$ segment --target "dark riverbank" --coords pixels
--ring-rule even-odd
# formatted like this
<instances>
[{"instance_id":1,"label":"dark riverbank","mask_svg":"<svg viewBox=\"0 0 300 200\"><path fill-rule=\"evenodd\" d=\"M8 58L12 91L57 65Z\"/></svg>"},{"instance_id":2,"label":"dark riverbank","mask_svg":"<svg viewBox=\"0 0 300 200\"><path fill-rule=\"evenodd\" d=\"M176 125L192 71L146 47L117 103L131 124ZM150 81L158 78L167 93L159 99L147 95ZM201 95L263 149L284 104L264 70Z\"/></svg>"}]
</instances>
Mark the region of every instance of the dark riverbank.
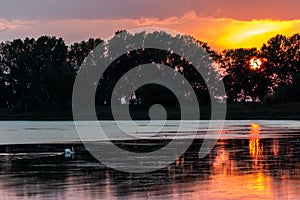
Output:
<instances>
[{"instance_id":1,"label":"dark riverbank","mask_svg":"<svg viewBox=\"0 0 300 200\"><path fill-rule=\"evenodd\" d=\"M300 102L296 102L292 103L286 103L270 105L246 103L242 104L231 104L227 105L226 119L230 120L257 119L262 119L269 120L267 119L284 120L300 120ZM0 120L66 120L73 120L73 116L71 112L64 111L52 112L43 112L39 111L33 112L18 112L11 109L0 109ZM140 108L130 110L132 118L136 120L149 120L148 111ZM98 119L103 120L113 120L109 107L101 107L96 109L97 111ZM171 107L167 108L168 112L168 119L173 120L180 119L180 109L175 107ZM205 106L200 108L200 119L210 119L211 110L209 106ZM119 119L123 117L123 113L117 113ZM84 119L89 119L89 117L84 117Z\"/></svg>"}]
</instances>

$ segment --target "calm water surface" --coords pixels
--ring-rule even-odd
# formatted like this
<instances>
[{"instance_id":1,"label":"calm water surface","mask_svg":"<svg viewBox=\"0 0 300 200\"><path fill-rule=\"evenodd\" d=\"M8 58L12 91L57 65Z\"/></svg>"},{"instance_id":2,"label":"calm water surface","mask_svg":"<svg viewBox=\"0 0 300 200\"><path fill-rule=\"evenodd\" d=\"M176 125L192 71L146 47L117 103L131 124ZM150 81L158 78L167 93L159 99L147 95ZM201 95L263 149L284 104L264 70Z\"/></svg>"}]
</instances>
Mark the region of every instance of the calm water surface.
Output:
<instances>
[{"instance_id":1,"label":"calm water surface","mask_svg":"<svg viewBox=\"0 0 300 200\"><path fill-rule=\"evenodd\" d=\"M142 174L131 174L117 171L106 167L91 156L81 144L54 143L50 144L7 145L3 144L0 149L0 199L118 199L260 199L299 199L300 193L300 121L230 121L225 127L221 137L211 152L205 158L199 159L198 152L203 141L199 136L184 155L179 157L170 165L158 171ZM12 132L14 138L16 133L24 134L25 122L17 122L14 128L2 123L1 129ZM49 134L49 122L33 122L35 126L27 125L27 131L35 131L38 123L40 134ZM150 140L137 145L143 150L148 149L152 146L160 146L165 144L168 140ZM76 152L74 159L65 159L61 152L70 145L74 147ZM119 144L136 150L137 142L119 141ZM65 125L56 127L64 132L69 122L58 122ZM8 141L9 137L4 130L1 137ZM183 140L179 139L175 142L180 146ZM107 143L100 144L104 147Z\"/></svg>"}]
</instances>

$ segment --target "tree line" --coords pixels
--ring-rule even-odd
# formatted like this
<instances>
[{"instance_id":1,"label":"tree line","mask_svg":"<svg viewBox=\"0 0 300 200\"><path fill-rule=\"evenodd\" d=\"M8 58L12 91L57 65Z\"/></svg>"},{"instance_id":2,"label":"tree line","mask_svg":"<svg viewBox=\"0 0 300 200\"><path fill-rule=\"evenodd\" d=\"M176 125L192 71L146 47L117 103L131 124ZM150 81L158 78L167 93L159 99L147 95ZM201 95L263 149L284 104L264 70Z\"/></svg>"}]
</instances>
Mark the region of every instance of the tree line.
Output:
<instances>
[{"instance_id":1,"label":"tree line","mask_svg":"<svg viewBox=\"0 0 300 200\"><path fill-rule=\"evenodd\" d=\"M254 48L250 49L234 49L224 50L222 53L213 55L217 63L219 63L223 73L224 81L229 102L237 102L241 101L244 102L248 100L256 102L273 103L282 101L280 95L276 92L279 90L287 90L287 88L291 88L289 91L290 101L299 100L298 95L299 97L299 80L295 82L295 79L299 79L300 61L300 34L295 34L294 36L288 37L281 35L277 35L271 39L259 49ZM254 57L259 59L263 62L259 69L254 70L250 68L250 60Z\"/></svg>"},{"instance_id":2,"label":"tree line","mask_svg":"<svg viewBox=\"0 0 300 200\"><path fill-rule=\"evenodd\" d=\"M0 108L13 109L19 111L58 111L71 110L73 85L77 74L84 65L86 57L97 47L101 50L100 56L109 63L113 58L117 57L99 80L96 96L96 105L109 105L116 84L122 75L135 67L148 63L155 63L160 67L167 65L174 69L174 73L168 74L175 77L177 72L184 75L192 86L201 105L210 104L209 86L204 83L206 79L215 79L219 72L225 85L226 93L225 97L228 103L247 102L275 103L280 102L299 101L300 83L300 35L296 34L290 37L279 35L272 38L259 49L254 48L250 49L230 49L219 52L212 50L207 43L198 40L196 44L190 36L172 36L163 32L129 34L127 31L118 31L112 39L105 43L99 38L91 38L86 41L77 42L68 46L63 39L52 36L42 36L36 39L32 38L20 39L0 43ZM167 88L147 85L134 91L146 107L155 103L160 103L166 105L177 105L178 103ZM202 59L204 50L214 63L203 69L210 76L200 77L194 69L193 63L189 62L179 55L173 53L172 48L178 44L178 40L185 45L179 48L189 49L185 56L193 55ZM156 37L162 38L160 42L167 46L167 50L139 48L133 51L126 51L135 45L139 47L144 44L153 42ZM259 69L253 70L250 66L250 61L253 57L262 61ZM121 52L128 52L125 54L117 55ZM179 88L181 83L177 83Z\"/></svg>"}]
</instances>

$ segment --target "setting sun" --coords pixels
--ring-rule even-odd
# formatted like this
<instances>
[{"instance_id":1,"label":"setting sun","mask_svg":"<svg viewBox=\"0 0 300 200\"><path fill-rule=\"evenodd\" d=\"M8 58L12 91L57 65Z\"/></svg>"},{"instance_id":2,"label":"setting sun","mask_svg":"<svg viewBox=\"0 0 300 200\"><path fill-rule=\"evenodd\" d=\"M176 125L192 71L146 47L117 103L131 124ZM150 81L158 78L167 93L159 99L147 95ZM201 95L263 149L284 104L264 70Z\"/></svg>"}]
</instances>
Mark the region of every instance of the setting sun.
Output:
<instances>
[{"instance_id":1,"label":"setting sun","mask_svg":"<svg viewBox=\"0 0 300 200\"><path fill-rule=\"evenodd\" d=\"M250 61L250 67L252 70L256 70L261 68L262 62L260 59L256 58L252 58Z\"/></svg>"}]
</instances>

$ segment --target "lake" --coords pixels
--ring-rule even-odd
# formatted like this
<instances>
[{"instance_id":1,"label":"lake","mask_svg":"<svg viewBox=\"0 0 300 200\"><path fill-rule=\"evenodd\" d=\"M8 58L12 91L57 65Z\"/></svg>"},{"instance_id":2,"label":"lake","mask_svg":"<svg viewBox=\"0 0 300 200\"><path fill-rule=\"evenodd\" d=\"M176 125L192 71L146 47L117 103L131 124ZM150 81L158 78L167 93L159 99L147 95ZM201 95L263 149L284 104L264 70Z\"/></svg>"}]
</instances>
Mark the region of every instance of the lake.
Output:
<instances>
[{"instance_id":1,"label":"lake","mask_svg":"<svg viewBox=\"0 0 300 200\"><path fill-rule=\"evenodd\" d=\"M136 131L130 129L130 123L122 122L124 126L129 125L128 130L140 137L150 134L153 138L140 140L131 140L127 138L113 137L114 144L129 151L138 152L147 152L164 147L173 139L175 146L180 147L190 137L189 133L195 131L193 124L199 123L195 139L183 155L174 150L174 155L178 155L173 162L158 170L145 173L126 173L108 167L94 158L80 141L74 123L70 121L0 121L0 199L126 199L266 199L299 199L300 191L300 121L245 120L235 121L226 121L219 138L212 150L203 158L199 158L199 151L204 139L213 140L216 136L210 133L214 131L214 125L206 132L208 121L195 122L191 121L185 126L183 131L178 134L175 127L178 121L166 121L164 129L159 129L161 134L157 135L151 134L156 129L157 123L151 124L146 130ZM74 158L65 158L63 154L65 148L75 148ZM96 140L100 151L106 149L108 142L104 140ZM115 160L114 152L109 152L111 160L123 166L122 160ZM101 122L101 126L111 127L115 124L110 121ZM94 134L86 135L85 141L95 141ZM86 121L79 124L84 127L90 127L90 122ZM148 122L138 121L139 126L147 126ZM160 158L162 162L166 159L162 154Z\"/></svg>"}]
</instances>

